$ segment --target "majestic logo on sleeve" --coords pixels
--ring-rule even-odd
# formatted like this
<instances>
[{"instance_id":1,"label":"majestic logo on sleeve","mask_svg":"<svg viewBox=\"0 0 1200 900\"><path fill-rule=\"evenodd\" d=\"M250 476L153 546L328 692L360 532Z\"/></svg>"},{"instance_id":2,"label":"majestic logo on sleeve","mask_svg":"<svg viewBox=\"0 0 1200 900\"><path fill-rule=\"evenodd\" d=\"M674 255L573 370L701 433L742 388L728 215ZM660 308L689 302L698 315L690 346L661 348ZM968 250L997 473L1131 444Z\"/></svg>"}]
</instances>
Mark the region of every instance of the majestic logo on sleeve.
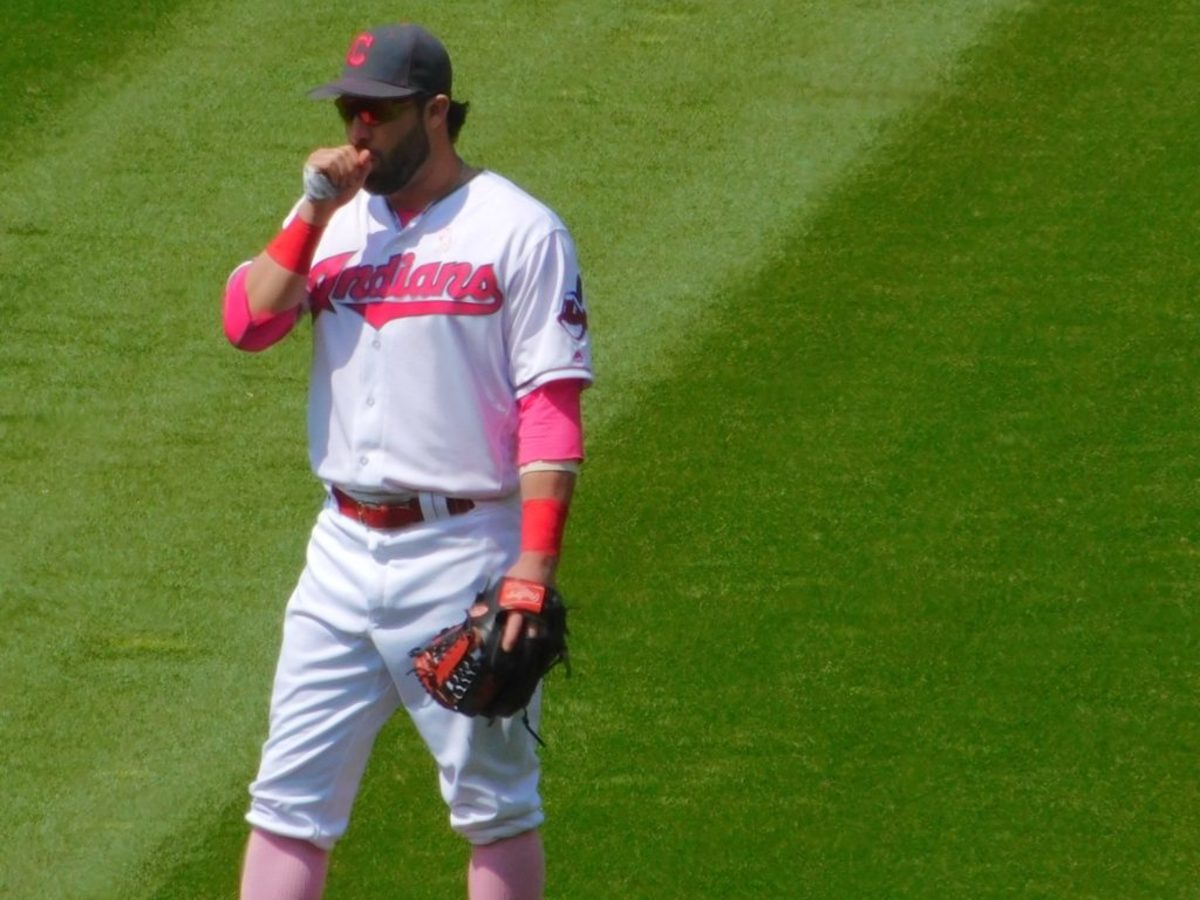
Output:
<instances>
[{"instance_id":1,"label":"majestic logo on sleeve","mask_svg":"<svg viewBox=\"0 0 1200 900\"><path fill-rule=\"evenodd\" d=\"M577 277L575 289L565 295L557 320L574 340L582 340L586 333L588 325L587 312L584 303L582 283L581 277Z\"/></svg>"},{"instance_id":2,"label":"majestic logo on sleeve","mask_svg":"<svg viewBox=\"0 0 1200 900\"><path fill-rule=\"evenodd\" d=\"M349 256L331 258L310 273L311 306L315 314L342 305L362 315L367 322L377 329L397 318L430 315L489 315L500 309L503 299L493 265L476 265L465 262L433 262L417 265L414 253L395 254L385 263L378 266L367 264L342 268Z\"/></svg>"}]
</instances>

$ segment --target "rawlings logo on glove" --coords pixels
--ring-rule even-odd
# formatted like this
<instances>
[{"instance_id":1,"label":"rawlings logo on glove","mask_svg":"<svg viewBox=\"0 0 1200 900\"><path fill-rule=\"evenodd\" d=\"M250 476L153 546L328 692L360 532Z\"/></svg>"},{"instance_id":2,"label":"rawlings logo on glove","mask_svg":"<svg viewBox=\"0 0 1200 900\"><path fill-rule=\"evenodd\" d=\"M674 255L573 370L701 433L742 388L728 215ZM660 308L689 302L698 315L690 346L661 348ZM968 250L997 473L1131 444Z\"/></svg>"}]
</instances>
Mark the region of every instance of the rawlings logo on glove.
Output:
<instances>
[{"instance_id":1,"label":"rawlings logo on glove","mask_svg":"<svg viewBox=\"0 0 1200 900\"><path fill-rule=\"evenodd\" d=\"M566 609L560 594L547 585L521 579L503 578L479 594L463 622L439 632L428 644L411 650L415 672L425 690L442 706L468 716L507 717L526 709L542 677L560 661L567 662ZM503 650L502 643L506 623L512 613L521 613L522 623L512 649Z\"/></svg>"}]
</instances>

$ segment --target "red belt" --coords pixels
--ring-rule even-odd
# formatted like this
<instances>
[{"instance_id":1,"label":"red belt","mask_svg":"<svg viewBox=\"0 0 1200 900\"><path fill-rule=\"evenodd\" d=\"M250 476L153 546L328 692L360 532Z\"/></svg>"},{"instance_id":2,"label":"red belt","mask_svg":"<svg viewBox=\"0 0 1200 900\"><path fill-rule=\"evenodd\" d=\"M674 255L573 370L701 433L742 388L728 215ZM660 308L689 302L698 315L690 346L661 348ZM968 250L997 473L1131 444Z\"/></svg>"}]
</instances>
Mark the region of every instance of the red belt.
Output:
<instances>
[{"instance_id":1,"label":"red belt","mask_svg":"<svg viewBox=\"0 0 1200 900\"><path fill-rule=\"evenodd\" d=\"M336 487L332 487L332 493L339 512L369 527L379 529L398 529L424 521L425 517L418 498L395 504L373 504L361 502L346 494ZM449 515L459 515L474 509L475 503L469 499L449 497L445 499Z\"/></svg>"}]
</instances>

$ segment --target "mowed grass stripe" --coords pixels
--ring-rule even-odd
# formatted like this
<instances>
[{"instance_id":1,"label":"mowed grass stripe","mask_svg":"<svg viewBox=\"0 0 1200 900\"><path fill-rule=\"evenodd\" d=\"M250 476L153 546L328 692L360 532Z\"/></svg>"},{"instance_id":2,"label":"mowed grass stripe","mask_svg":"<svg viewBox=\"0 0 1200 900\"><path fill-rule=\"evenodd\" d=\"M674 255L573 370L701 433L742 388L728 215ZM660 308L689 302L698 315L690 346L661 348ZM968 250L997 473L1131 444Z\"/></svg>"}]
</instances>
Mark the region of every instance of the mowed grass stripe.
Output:
<instances>
[{"instance_id":1,"label":"mowed grass stripe","mask_svg":"<svg viewBox=\"0 0 1200 900\"><path fill-rule=\"evenodd\" d=\"M222 814L242 787L256 755L279 609L300 560L299 544L318 494L306 474L299 440L306 347L301 339L264 358L240 359L220 345L214 299L235 248L256 247L281 213L279 198L294 189L294 164L329 120L318 108L276 100L325 77L346 39L332 35L329 10L263 4L181 9L156 45L161 53L82 94L69 108L78 129L17 170L5 210L3 291L15 297L48 299L5 306L7 482L29 487L6 500L6 519L24 522L22 537L3 548L3 602L13 626L5 636L4 681L24 687L3 721L14 790L4 801L12 832L0 861L6 891L43 896L133 895L154 882L159 864L145 858L196 821ZM645 234L583 214L588 194L604 216L639 141L652 137L648 107L611 127L602 105L570 133L608 137L608 156L580 158L578 140L536 172L504 167L552 201L568 196L568 218L591 236L591 246L618 247L594 263L594 311L610 325L608 391L633 382L639 358L684 333L665 326L656 344L614 324L651 298L668 298L690 262L706 261L691 274L722 271L708 257L748 260L771 229L761 216L713 254L697 243L682 257L677 244L662 244L661 266L642 275L640 291L618 290L624 257L647 245ZM574 7L507 25L511 10L465 7L454 15L432 5L411 11L449 33L512 35L512 58L571 60L581 24ZM650 195L704 198L713 173L731 170L719 130L703 142L671 147L675 161L637 184ZM866 4L805 6L803 16L822 10L833 42L819 47L829 60L855 58L865 67L881 58L863 37L888 35L892 15ZM527 133L558 134L569 95L517 111L494 144L482 136L467 152L488 165L519 157ZM667 78L660 51L685 24L698 36L704 8L682 4L675 19L665 15L654 42L614 33L606 48L624 63ZM846 109L863 117L839 159L848 165L887 115L922 97L918 92ZM922 73L937 74L960 46L932 25ZM567 90L585 91L613 64L597 52L576 68ZM802 148L805 136L784 127L756 137L750 149ZM690 212L700 219L734 221L743 212L722 194ZM747 29L763 40L790 24L782 5ZM549 170L613 175L552 191ZM511 94L512 83L479 76L477 96ZM686 88L709 79L692 74L690 56L670 83ZM370 22L395 15L381 5L360 12ZM789 214L786 203L768 209L779 223ZM857 25L839 32L839 9ZM729 105L712 109L718 127ZM653 325L642 313L627 320Z\"/></svg>"}]
</instances>

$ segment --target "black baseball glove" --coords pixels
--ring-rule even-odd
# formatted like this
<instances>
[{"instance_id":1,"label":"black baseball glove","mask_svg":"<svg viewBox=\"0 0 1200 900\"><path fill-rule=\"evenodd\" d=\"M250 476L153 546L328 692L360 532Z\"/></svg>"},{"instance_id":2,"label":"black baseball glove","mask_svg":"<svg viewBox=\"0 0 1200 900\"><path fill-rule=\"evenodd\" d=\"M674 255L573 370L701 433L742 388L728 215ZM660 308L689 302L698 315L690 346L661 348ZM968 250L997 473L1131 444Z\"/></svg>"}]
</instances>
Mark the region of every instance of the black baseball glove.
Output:
<instances>
[{"instance_id":1,"label":"black baseball glove","mask_svg":"<svg viewBox=\"0 0 1200 900\"><path fill-rule=\"evenodd\" d=\"M479 594L462 623L439 632L428 644L411 650L416 675L427 692L442 706L469 716L507 717L525 709L543 676L560 661L567 662L566 634L566 607L560 594L553 588L537 582L504 577ZM504 651L501 645L507 619L513 611L521 613L524 619L512 650Z\"/></svg>"}]
</instances>

